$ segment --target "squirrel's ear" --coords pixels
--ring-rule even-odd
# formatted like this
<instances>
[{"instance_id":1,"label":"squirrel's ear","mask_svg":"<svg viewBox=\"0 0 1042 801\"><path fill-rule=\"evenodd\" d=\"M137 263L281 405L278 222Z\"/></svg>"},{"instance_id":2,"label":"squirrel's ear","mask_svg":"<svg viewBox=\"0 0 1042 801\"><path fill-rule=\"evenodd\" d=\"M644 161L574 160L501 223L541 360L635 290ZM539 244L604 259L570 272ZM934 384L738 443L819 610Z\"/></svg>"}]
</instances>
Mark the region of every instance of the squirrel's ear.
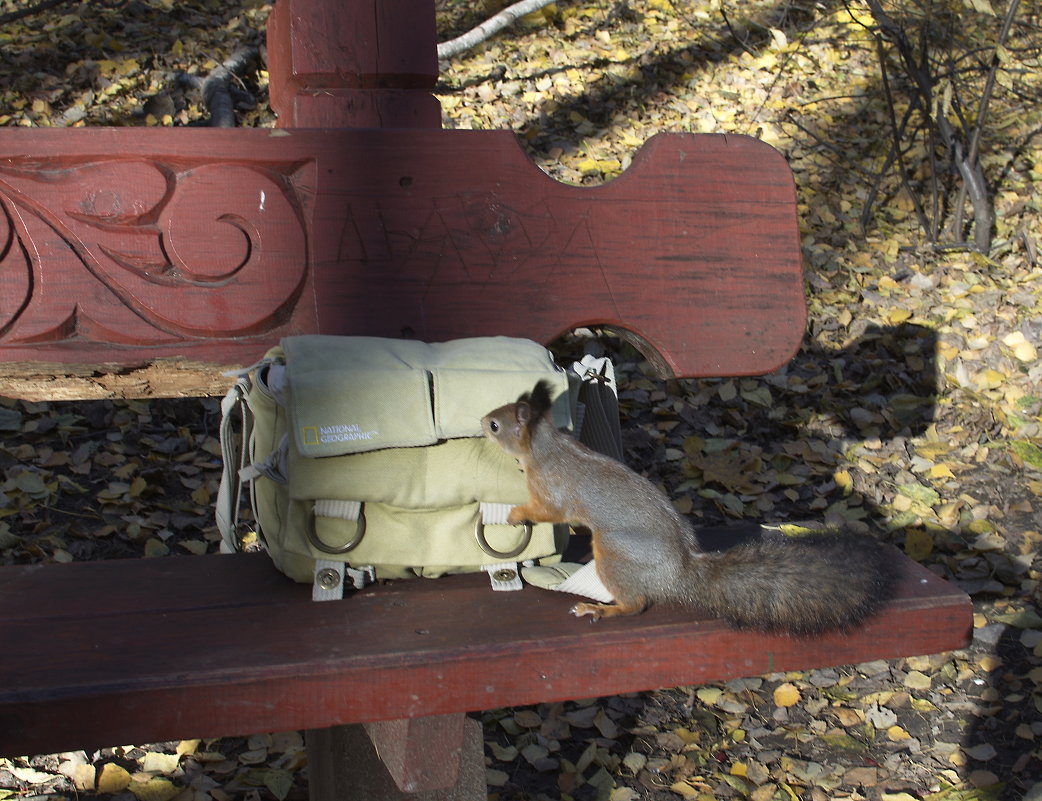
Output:
<instances>
[{"instance_id":1,"label":"squirrel's ear","mask_svg":"<svg viewBox=\"0 0 1042 801\"><path fill-rule=\"evenodd\" d=\"M516 404L515 414L517 422L526 427L531 418L531 408L527 402L521 401Z\"/></svg>"}]
</instances>

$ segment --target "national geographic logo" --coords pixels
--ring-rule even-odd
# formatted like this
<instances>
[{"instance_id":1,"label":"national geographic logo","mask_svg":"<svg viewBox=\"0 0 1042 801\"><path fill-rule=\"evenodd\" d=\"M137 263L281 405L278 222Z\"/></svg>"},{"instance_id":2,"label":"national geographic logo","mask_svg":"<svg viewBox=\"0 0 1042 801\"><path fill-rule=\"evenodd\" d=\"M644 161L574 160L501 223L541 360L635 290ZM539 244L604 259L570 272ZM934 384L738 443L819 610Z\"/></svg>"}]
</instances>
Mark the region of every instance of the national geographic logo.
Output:
<instances>
[{"instance_id":1,"label":"national geographic logo","mask_svg":"<svg viewBox=\"0 0 1042 801\"><path fill-rule=\"evenodd\" d=\"M331 426L302 426L302 444L307 445L314 445L376 439L379 435L379 431L363 431L359 425L335 425Z\"/></svg>"}]
</instances>

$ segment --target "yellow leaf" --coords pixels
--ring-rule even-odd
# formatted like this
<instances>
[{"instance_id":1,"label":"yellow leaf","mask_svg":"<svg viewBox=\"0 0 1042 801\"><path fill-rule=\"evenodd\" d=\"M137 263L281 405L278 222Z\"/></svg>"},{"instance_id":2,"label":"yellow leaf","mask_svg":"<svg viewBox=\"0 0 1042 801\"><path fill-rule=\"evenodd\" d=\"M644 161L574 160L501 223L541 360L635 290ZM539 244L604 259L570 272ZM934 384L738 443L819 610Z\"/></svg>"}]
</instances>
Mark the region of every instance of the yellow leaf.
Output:
<instances>
[{"instance_id":1,"label":"yellow leaf","mask_svg":"<svg viewBox=\"0 0 1042 801\"><path fill-rule=\"evenodd\" d=\"M777 57L772 52L766 52L759 57L752 60L752 67L755 69L770 71L776 67L777 63Z\"/></svg>"},{"instance_id":2,"label":"yellow leaf","mask_svg":"<svg viewBox=\"0 0 1042 801\"><path fill-rule=\"evenodd\" d=\"M853 8L848 4L845 9L850 18L849 23L852 27L858 28L867 27L869 28L874 27L874 20L870 13L866 10L862 10L857 8Z\"/></svg>"},{"instance_id":3,"label":"yellow leaf","mask_svg":"<svg viewBox=\"0 0 1042 801\"><path fill-rule=\"evenodd\" d=\"M906 532L904 547L905 553L914 560L921 561L927 557L932 552L933 540L929 532L918 528L913 528Z\"/></svg>"},{"instance_id":4,"label":"yellow leaf","mask_svg":"<svg viewBox=\"0 0 1042 801\"><path fill-rule=\"evenodd\" d=\"M887 316L890 323L894 325L902 323L908 320L912 315L911 310L900 308L889 309Z\"/></svg>"},{"instance_id":5,"label":"yellow leaf","mask_svg":"<svg viewBox=\"0 0 1042 801\"><path fill-rule=\"evenodd\" d=\"M1027 363L1037 360L1038 356L1038 351L1032 343L1025 341L1013 346L1013 354L1019 361Z\"/></svg>"},{"instance_id":6,"label":"yellow leaf","mask_svg":"<svg viewBox=\"0 0 1042 801\"><path fill-rule=\"evenodd\" d=\"M916 446L916 452L924 458L932 460L948 453L953 449L950 443L938 441L929 441Z\"/></svg>"},{"instance_id":7,"label":"yellow leaf","mask_svg":"<svg viewBox=\"0 0 1042 801\"><path fill-rule=\"evenodd\" d=\"M697 799L702 792L686 782L680 782L678 781L671 785L669 789L673 792L684 798Z\"/></svg>"},{"instance_id":8,"label":"yellow leaf","mask_svg":"<svg viewBox=\"0 0 1042 801\"><path fill-rule=\"evenodd\" d=\"M893 725L887 729L887 736L891 741L896 742L911 739L911 736L908 732L898 725Z\"/></svg>"},{"instance_id":9,"label":"yellow leaf","mask_svg":"<svg viewBox=\"0 0 1042 801\"><path fill-rule=\"evenodd\" d=\"M169 547L158 538L152 537L147 540L144 547L144 555L149 558L162 557L169 555Z\"/></svg>"},{"instance_id":10,"label":"yellow leaf","mask_svg":"<svg viewBox=\"0 0 1042 801\"><path fill-rule=\"evenodd\" d=\"M915 690L928 690L932 685L931 678L920 671L913 670L908 673L903 682L905 686Z\"/></svg>"},{"instance_id":11,"label":"yellow leaf","mask_svg":"<svg viewBox=\"0 0 1042 801\"><path fill-rule=\"evenodd\" d=\"M156 773L170 773L178 768L180 760L180 756L176 754L169 754L153 752L148 752L141 758L141 767L145 772Z\"/></svg>"},{"instance_id":12,"label":"yellow leaf","mask_svg":"<svg viewBox=\"0 0 1042 801\"><path fill-rule=\"evenodd\" d=\"M723 692L720 688L712 687L701 687L696 691L696 695L701 702L709 706L715 705Z\"/></svg>"},{"instance_id":13,"label":"yellow leaf","mask_svg":"<svg viewBox=\"0 0 1042 801\"><path fill-rule=\"evenodd\" d=\"M78 764L73 769L71 778L76 788L82 792L93 793L96 785L96 769L94 765L90 764Z\"/></svg>"},{"instance_id":14,"label":"yellow leaf","mask_svg":"<svg viewBox=\"0 0 1042 801\"><path fill-rule=\"evenodd\" d=\"M930 468L929 474L931 478L955 478L955 476L947 465L943 464L938 464Z\"/></svg>"},{"instance_id":15,"label":"yellow leaf","mask_svg":"<svg viewBox=\"0 0 1042 801\"><path fill-rule=\"evenodd\" d=\"M773 696L775 704L780 707L791 707L800 701L801 695L798 689L792 683L786 682L777 687L774 691Z\"/></svg>"},{"instance_id":16,"label":"yellow leaf","mask_svg":"<svg viewBox=\"0 0 1042 801\"><path fill-rule=\"evenodd\" d=\"M140 801L169 801L181 793L182 789L166 779L158 778L153 778L143 783L132 782L127 789Z\"/></svg>"},{"instance_id":17,"label":"yellow leaf","mask_svg":"<svg viewBox=\"0 0 1042 801\"><path fill-rule=\"evenodd\" d=\"M985 390L998 388L1006 381L1006 377L1002 373L990 368L979 372L974 378L974 384L980 389Z\"/></svg>"},{"instance_id":18,"label":"yellow leaf","mask_svg":"<svg viewBox=\"0 0 1042 801\"><path fill-rule=\"evenodd\" d=\"M97 780L97 789L100 794L114 794L119 793L126 789L130 782L130 774L122 767L114 763L104 763L98 771Z\"/></svg>"},{"instance_id":19,"label":"yellow leaf","mask_svg":"<svg viewBox=\"0 0 1042 801\"><path fill-rule=\"evenodd\" d=\"M860 724L864 719L864 712L846 707L838 707L832 710L841 726L848 727Z\"/></svg>"},{"instance_id":20,"label":"yellow leaf","mask_svg":"<svg viewBox=\"0 0 1042 801\"><path fill-rule=\"evenodd\" d=\"M970 8L979 13L987 14L991 16L996 16L996 13L991 5L990 0L964 0L965 5Z\"/></svg>"}]
</instances>

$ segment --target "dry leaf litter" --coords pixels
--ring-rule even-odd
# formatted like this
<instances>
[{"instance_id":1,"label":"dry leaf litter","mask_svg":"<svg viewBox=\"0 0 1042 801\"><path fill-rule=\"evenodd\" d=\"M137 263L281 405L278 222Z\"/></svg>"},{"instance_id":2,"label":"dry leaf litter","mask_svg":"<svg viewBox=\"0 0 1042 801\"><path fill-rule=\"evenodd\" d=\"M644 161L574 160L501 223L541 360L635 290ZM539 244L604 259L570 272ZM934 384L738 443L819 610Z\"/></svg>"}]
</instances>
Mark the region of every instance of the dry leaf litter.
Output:
<instances>
[{"instance_id":1,"label":"dry leaf litter","mask_svg":"<svg viewBox=\"0 0 1042 801\"><path fill-rule=\"evenodd\" d=\"M620 174L647 137L664 130L757 135L783 152L795 172L808 281L809 329L804 345L788 367L763 378L661 382L640 355L614 339L601 340L620 365L627 459L671 492L679 509L705 524L740 519L822 519L870 529L972 593L975 642L963 652L741 679L722 684L486 712L483 720L490 799L685 799L951 801L1042 798L1042 627L1037 552L1042 533L1042 269L1037 258L1042 200L1042 80L1036 43L1042 20L1036 5L1022 3L980 152L997 204L994 246L989 256L925 249L908 193L887 181L867 232L858 220L887 147L886 112L864 5L825 4L805 9L771 4L635 0L624 5L565 3L548 8L444 67L439 92L447 127L515 130L539 167L561 181L596 185ZM216 401L29 403L0 400L0 559L3 563L200 554L217 548L211 508L219 473ZM197 125L207 114L180 73L204 75L240 46L261 41L268 4L135 0L70 4L3 26L1 125ZM299 733L155 744L0 760L0 798L104 797L124 801L193 801L306 797L306 757ZM445 40L481 20L491 6L442 1L438 29ZM272 125L262 71L244 125ZM984 0L959 11L984 30L998 28Z\"/></svg>"}]
</instances>

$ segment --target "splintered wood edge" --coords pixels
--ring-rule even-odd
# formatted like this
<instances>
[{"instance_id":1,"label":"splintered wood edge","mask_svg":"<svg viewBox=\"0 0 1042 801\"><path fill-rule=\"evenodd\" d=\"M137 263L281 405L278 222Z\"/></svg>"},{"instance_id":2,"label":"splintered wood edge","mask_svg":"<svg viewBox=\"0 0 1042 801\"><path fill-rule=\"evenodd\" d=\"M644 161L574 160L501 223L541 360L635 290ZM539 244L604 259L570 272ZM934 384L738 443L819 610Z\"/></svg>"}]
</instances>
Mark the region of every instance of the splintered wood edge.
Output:
<instances>
[{"instance_id":1,"label":"splintered wood edge","mask_svg":"<svg viewBox=\"0 0 1042 801\"><path fill-rule=\"evenodd\" d=\"M53 401L170 398L198 396L223 396L235 380L224 372L240 369L242 365L219 365L195 361L169 359L128 366L110 363L86 364L61 364L13 362L0 365L0 396L29 401Z\"/></svg>"}]
</instances>

